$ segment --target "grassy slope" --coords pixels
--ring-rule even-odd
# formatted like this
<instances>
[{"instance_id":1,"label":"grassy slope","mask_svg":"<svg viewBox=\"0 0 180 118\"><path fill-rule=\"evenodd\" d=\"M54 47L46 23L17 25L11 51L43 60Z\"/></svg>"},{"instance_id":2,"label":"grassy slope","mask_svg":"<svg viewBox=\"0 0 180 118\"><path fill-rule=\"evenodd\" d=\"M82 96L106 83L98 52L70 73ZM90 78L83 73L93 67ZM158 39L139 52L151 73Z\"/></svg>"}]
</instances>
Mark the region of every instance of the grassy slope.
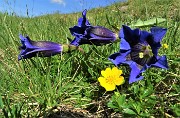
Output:
<instances>
[{"instance_id":1,"label":"grassy slope","mask_svg":"<svg viewBox=\"0 0 180 118\"><path fill-rule=\"evenodd\" d=\"M51 58L35 58L28 60L17 62L17 55L19 54L18 47L20 44L18 36L19 33L23 34L27 34L34 40L45 40L68 44L67 37L73 38L69 32L68 28L77 24L77 19L82 16L80 12L76 14L71 14L63 15L55 14L32 18L23 18L14 16L10 16L6 14L0 14L0 69L0 73L1 77L0 82L0 92L6 106L9 104L13 109L22 107L21 113L25 116L35 116L43 113L43 110L56 105L69 104L79 108L87 107L92 104L100 105L100 100L111 93L103 95L105 89L101 89L96 79L100 76L100 70L104 69L109 66L114 66L106 59L109 55L119 50L119 44L117 43L110 46L94 47L90 46L80 46L87 52L91 51L91 55L84 55L77 51L70 54L58 55ZM145 79L132 85L124 84L120 91L124 94L130 93L136 96L133 92L135 87L141 88L144 90L149 90L149 87L154 87L151 89L156 90L151 94L157 96L156 104L153 109L157 108L155 111L148 109L151 115L164 115L164 112L168 112L169 109L173 111L172 115L177 115L172 107L178 104L179 98L166 98L169 94L173 96L179 94L180 87L179 84L180 74L179 70L180 66L176 59L180 56L179 50L180 48L180 34L178 21L180 20L179 0L149 0L149 3L145 0L130 0L126 3L117 3L108 7L88 10L87 17L92 25L97 25L104 26L111 29L116 32L118 32L110 26L107 21L107 16L111 23L119 28L123 24L130 24L135 22L139 19L145 20L156 17L166 18L167 22L160 25L169 29L163 42L169 44L169 50L160 49L160 54L167 54L170 68L167 72L160 69L150 69L145 74ZM95 112L98 108L94 108ZM137 96L140 96L140 92ZM6 109L8 111L7 106Z\"/></svg>"}]
</instances>

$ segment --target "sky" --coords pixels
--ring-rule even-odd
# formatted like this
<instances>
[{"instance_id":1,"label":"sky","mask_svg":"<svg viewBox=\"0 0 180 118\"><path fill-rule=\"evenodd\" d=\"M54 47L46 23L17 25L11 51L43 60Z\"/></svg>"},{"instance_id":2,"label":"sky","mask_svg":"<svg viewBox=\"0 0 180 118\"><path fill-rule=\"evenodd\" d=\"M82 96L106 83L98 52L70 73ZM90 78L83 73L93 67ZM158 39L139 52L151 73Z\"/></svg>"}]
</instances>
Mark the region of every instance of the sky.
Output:
<instances>
[{"instance_id":1,"label":"sky","mask_svg":"<svg viewBox=\"0 0 180 118\"><path fill-rule=\"evenodd\" d=\"M60 13L66 14L67 13L80 12L84 10L85 9L90 10L88 9L100 7L107 6L113 3L123 1L127 1L125 0L0 0L0 12L3 12L14 13L19 16L27 16L27 10L28 12L28 16L31 17L54 13L58 11Z\"/></svg>"}]
</instances>

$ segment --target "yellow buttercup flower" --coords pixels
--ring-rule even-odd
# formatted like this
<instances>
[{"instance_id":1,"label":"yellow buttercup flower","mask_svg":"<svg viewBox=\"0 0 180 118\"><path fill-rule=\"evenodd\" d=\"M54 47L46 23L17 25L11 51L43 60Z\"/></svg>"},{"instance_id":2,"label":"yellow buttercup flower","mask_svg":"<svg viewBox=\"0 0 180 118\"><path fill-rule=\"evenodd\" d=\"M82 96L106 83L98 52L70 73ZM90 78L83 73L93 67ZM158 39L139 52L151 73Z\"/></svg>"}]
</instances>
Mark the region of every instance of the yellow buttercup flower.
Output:
<instances>
[{"instance_id":1,"label":"yellow buttercup flower","mask_svg":"<svg viewBox=\"0 0 180 118\"><path fill-rule=\"evenodd\" d=\"M168 45L166 43L161 46L165 49L169 48L168 47Z\"/></svg>"},{"instance_id":2,"label":"yellow buttercup flower","mask_svg":"<svg viewBox=\"0 0 180 118\"><path fill-rule=\"evenodd\" d=\"M100 85L106 89L106 91L111 91L115 90L116 85L120 85L124 83L124 78L125 77L121 76L122 72L122 70L120 70L116 67L111 68L113 69L109 68L106 68L106 70L102 70L101 73L103 77L99 77L98 80L100 83Z\"/></svg>"}]
</instances>

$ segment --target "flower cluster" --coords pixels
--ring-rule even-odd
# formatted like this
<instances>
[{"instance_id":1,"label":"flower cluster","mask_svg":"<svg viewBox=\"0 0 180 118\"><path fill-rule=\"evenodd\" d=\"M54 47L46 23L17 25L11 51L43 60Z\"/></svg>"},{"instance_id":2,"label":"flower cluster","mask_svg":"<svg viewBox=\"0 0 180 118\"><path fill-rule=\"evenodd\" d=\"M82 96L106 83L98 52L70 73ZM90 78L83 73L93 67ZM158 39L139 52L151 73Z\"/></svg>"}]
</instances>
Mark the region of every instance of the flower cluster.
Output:
<instances>
[{"instance_id":1,"label":"flower cluster","mask_svg":"<svg viewBox=\"0 0 180 118\"><path fill-rule=\"evenodd\" d=\"M120 69L116 68L122 65L128 65L131 70L129 80L129 84L143 79L142 73L147 69L151 67L156 67L166 69L168 68L167 60L165 55L161 56L158 55L158 51L161 46L162 39L166 33L167 29L159 27L151 27L150 32L138 29L132 29L124 24L119 32L119 37L121 41L120 44L120 48L119 52L113 53L115 54L110 55L108 59L115 65L118 66L113 68L108 68L104 71L101 71L102 77L98 78L100 85L104 87L106 91L110 91L114 90L116 85L120 85L124 83L124 77L120 75L122 74L122 70L118 70ZM21 51L18 57L18 60L31 58L36 56L43 57L48 57L64 52L70 52L79 48L80 45L87 44L99 46L107 44L112 43L116 40L116 34L112 31L102 26L92 26L89 21L86 17L87 10L82 11L82 16L78 20L78 24L70 28L69 27L70 32L75 38L67 45L57 43L48 41L32 41L28 36L24 37L20 35L22 46L19 48ZM168 45L164 44L163 47L168 49Z\"/></svg>"}]
</instances>

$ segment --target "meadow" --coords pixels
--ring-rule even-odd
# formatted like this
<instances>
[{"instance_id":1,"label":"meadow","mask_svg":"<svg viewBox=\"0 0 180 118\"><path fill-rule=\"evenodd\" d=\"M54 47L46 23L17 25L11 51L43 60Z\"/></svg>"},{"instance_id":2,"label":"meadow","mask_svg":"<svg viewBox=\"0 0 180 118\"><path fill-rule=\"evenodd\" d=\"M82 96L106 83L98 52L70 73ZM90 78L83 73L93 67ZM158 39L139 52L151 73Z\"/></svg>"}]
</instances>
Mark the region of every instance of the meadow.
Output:
<instances>
[{"instance_id":1,"label":"meadow","mask_svg":"<svg viewBox=\"0 0 180 118\"><path fill-rule=\"evenodd\" d=\"M81 12L69 14L58 14L58 13L35 17L20 17L12 14L4 13L0 13L0 77L0 117L10 118L21 117L95 117L165 117L169 118L176 117L180 117L180 50L180 0L128 0L128 2L116 3L108 7L91 9L87 11L87 17L92 26L102 26L107 28L118 34L119 30L123 24L136 28L149 31L152 26L157 26L169 29L162 41L162 44L167 44L168 48L161 47L159 50L159 55L166 55L167 57L169 69L167 70L156 68L150 68L143 73L144 79L131 84L128 83L129 73L129 68L123 66L119 68L123 71L125 82L123 85L117 87L117 90L108 92L99 84L98 79L101 75L101 70L104 70L108 67L114 67L114 64L107 59L112 54L119 51L119 41L111 44L101 46L89 45L83 45L79 46L84 50L84 53L78 50L68 53L64 53L50 57L43 58L41 57L35 57L18 61L18 56L20 52L18 48L21 44L18 34L27 35L33 40L38 41L42 40L56 42L62 44L70 44L68 38L72 39L74 38L70 33L69 28L75 26L79 17L82 17ZM137 22L144 21L148 21L155 18L162 18L164 21L160 23L150 23L147 25L137 25Z\"/></svg>"}]
</instances>

